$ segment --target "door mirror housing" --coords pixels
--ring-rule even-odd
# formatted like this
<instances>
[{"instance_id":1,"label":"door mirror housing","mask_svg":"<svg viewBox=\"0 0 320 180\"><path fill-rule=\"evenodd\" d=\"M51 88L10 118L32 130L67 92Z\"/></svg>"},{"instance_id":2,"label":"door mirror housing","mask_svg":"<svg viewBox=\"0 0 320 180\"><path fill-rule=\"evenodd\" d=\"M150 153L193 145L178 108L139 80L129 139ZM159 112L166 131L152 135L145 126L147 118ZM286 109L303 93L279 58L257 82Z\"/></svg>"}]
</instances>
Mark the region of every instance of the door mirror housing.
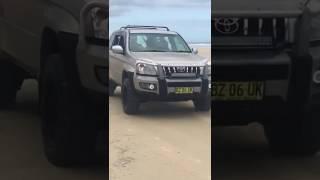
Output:
<instances>
[{"instance_id":1,"label":"door mirror housing","mask_svg":"<svg viewBox=\"0 0 320 180\"><path fill-rule=\"evenodd\" d=\"M124 54L124 49L119 45L114 45L116 46L112 46L112 48L111 48L113 53L118 54Z\"/></svg>"},{"instance_id":2,"label":"door mirror housing","mask_svg":"<svg viewBox=\"0 0 320 180\"><path fill-rule=\"evenodd\" d=\"M192 48L192 52L195 54L198 54L198 49L196 48Z\"/></svg>"}]
</instances>

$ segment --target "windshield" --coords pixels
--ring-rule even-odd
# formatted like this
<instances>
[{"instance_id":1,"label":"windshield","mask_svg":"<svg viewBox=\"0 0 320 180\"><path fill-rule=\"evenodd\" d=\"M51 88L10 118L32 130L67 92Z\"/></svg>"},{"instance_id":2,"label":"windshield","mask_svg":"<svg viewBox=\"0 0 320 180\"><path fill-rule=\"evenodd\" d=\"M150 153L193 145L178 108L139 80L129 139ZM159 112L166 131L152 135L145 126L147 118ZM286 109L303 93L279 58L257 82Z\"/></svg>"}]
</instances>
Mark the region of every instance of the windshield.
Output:
<instances>
[{"instance_id":1,"label":"windshield","mask_svg":"<svg viewBox=\"0 0 320 180\"><path fill-rule=\"evenodd\" d=\"M185 41L179 35L175 34L169 34L147 33L131 33L129 39L129 47L130 51L135 52L186 52L190 53L191 51L189 47Z\"/></svg>"}]
</instances>

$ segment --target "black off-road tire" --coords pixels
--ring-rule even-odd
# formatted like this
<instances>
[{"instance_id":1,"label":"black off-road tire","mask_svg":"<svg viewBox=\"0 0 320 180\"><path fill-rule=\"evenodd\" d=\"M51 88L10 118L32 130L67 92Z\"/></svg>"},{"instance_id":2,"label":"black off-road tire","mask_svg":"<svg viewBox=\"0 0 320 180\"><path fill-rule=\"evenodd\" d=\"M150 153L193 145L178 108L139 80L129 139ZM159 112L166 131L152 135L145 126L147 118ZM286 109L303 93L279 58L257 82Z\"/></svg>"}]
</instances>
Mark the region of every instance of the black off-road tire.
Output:
<instances>
[{"instance_id":1,"label":"black off-road tire","mask_svg":"<svg viewBox=\"0 0 320 180\"><path fill-rule=\"evenodd\" d=\"M122 97L122 101L123 109L125 113L130 115L135 114L137 114L139 110L140 102L140 101L133 88L133 85L128 78L125 78L123 81L121 89Z\"/></svg>"},{"instance_id":2,"label":"black off-road tire","mask_svg":"<svg viewBox=\"0 0 320 180\"><path fill-rule=\"evenodd\" d=\"M109 96L114 96L115 90L117 86L117 85L113 80L109 80L109 88L108 86L109 90Z\"/></svg>"},{"instance_id":3,"label":"black off-road tire","mask_svg":"<svg viewBox=\"0 0 320 180\"><path fill-rule=\"evenodd\" d=\"M270 148L273 154L277 156L312 156L316 154L319 150L320 146L320 108L310 108L310 110L302 112L301 111L291 112L293 114L286 113L277 118L264 123L265 134L268 140Z\"/></svg>"},{"instance_id":4,"label":"black off-road tire","mask_svg":"<svg viewBox=\"0 0 320 180\"><path fill-rule=\"evenodd\" d=\"M45 154L49 162L57 166L64 167L68 167L82 165L86 165L93 162L95 157L95 149L97 129L96 125L96 121L88 117L88 110L85 98L78 87L68 80L67 69L60 55L56 54L48 56L48 57L43 68L40 80L41 90L41 99L42 113L41 117L42 123L42 130Z\"/></svg>"},{"instance_id":5,"label":"black off-road tire","mask_svg":"<svg viewBox=\"0 0 320 180\"><path fill-rule=\"evenodd\" d=\"M209 96L203 96L197 99L194 99L193 102L194 106L196 111L209 111L211 107L211 100Z\"/></svg>"},{"instance_id":6,"label":"black off-road tire","mask_svg":"<svg viewBox=\"0 0 320 180\"><path fill-rule=\"evenodd\" d=\"M11 63L1 59L0 64L0 81L1 85L0 92L0 109L8 108L13 106L15 104L16 96L17 92L20 88L24 79L24 74L23 70L19 68L15 65Z\"/></svg>"}]
</instances>

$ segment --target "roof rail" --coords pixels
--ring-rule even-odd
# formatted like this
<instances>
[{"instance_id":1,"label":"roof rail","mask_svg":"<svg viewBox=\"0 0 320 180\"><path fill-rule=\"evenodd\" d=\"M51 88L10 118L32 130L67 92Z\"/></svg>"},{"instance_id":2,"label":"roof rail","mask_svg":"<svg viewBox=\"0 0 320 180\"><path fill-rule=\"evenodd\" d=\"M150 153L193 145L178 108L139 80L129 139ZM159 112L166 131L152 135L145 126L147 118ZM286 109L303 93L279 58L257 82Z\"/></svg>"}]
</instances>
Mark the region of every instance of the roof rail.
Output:
<instances>
[{"instance_id":1,"label":"roof rail","mask_svg":"<svg viewBox=\"0 0 320 180\"><path fill-rule=\"evenodd\" d=\"M168 27L164 26L148 26L132 25L126 25L128 26L121 27L120 30L129 29L165 29L166 31L170 31L170 29Z\"/></svg>"}]
</instances>

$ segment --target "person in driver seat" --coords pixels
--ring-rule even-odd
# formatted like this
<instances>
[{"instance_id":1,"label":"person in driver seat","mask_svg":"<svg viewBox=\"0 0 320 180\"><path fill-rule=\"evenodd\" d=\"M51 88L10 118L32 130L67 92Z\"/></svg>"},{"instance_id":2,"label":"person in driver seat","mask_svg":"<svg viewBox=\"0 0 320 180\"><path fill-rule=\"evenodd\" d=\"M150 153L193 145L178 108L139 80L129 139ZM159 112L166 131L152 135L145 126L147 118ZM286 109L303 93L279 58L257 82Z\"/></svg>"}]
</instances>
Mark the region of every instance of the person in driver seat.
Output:
<instances>
[{"instance_id":1,"label":"person in driver seat","mask_svg":"<svg viewBox=\"0 0 320 180\"><path fill-rule=\"evenodd\" d=\"M165 39L164 37L159 37L159 41L157 45L159 48L160 49L164 51L169 51L169 48L168 43Z\"/></svg>"},{"instance_id":2,"label":"person in driver seat","mask_svg":"<svg viewBox=\"0 0 320 180\"><path fill-rule=\"evenodd\" d=\"M138 52L144 51L145 49L138 41L138 37L136 36L132 36L131 42L130 47L131 45L131 49L133 49Z\"/></svg>"}]
</instances>

